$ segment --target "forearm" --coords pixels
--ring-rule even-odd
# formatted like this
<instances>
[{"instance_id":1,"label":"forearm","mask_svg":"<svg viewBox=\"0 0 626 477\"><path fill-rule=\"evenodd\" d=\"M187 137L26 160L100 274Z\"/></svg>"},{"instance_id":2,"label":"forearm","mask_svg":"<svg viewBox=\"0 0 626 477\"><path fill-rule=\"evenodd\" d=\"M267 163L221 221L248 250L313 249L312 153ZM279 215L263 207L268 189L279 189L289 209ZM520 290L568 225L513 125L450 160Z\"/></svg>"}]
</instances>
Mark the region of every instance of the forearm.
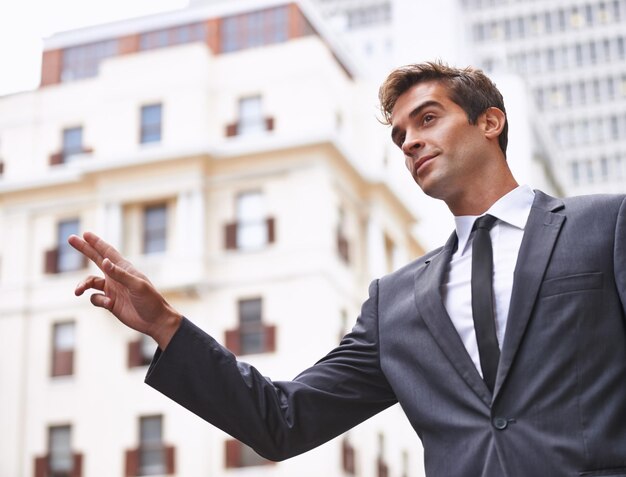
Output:
<instances>
[{"instance_id":1,"label":"forearm","mask_svg":"<svg viewBox=\"0 0 626 477\"><path fill-rule=\"evenodd\" d=\"M212 338L185 319L165 351L156 356L146 378L147 383L204 419L252 447L260 454L272 460L281 460L306 451L327 441L394 403L395 399L386 386L386 380L364 373L356 379L347 375L351 367L333 358L333 365L328 362L312 367L290 382L271 382L251 366L236 361L235 357Z\"/></svg>"}]
</instances>

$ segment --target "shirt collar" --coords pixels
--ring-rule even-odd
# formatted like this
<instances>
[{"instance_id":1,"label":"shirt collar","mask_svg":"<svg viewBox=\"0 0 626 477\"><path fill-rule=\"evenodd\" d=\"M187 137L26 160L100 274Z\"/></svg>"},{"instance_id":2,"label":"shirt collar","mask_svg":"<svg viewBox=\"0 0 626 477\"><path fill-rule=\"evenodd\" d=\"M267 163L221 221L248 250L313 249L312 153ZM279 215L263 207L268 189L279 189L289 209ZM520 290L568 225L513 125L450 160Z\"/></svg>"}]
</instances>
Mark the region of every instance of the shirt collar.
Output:
<instances>
[{"instance_id":1,"label":"shirt collar","mask_svg":"<svg viewBox=\"0 0 626 477\"><path fill-rule=\"evenodd\" d=\"M499 199L482 215L489 214L494 216L501 221L519 229L524 230L534 199L535 192L527 185L522 185L514 189ZM478 216L455 216L455 223L458 242L457 250L464 253L468 241L475 221Z\"/></svg>"}]
</instances>

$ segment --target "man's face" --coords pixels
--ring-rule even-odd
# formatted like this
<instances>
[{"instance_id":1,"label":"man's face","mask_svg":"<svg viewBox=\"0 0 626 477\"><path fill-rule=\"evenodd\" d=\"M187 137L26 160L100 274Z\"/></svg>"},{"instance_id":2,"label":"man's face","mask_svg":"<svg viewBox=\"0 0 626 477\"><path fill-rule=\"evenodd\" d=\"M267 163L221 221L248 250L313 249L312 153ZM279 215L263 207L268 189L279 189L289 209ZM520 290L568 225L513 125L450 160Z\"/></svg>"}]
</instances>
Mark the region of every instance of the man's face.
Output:
<instances>
[{"instance_id":1,"label":"man's face","mask_svg":"<svg viewBox=\"0 0 626 477\"><path fill-rule=\"evenodd\" d=\"M391 115L392 141L401 148L405 156L405 163L413 178L427 195L444 200L450 206L485 179L481 175L486 160L484 152L488 142L483 133L483 116L479 117L476 125L470 124L464 110L450 99L446 87L438 82L430 81L413 86L398 98Z\"/></svg>"}]
</instances>

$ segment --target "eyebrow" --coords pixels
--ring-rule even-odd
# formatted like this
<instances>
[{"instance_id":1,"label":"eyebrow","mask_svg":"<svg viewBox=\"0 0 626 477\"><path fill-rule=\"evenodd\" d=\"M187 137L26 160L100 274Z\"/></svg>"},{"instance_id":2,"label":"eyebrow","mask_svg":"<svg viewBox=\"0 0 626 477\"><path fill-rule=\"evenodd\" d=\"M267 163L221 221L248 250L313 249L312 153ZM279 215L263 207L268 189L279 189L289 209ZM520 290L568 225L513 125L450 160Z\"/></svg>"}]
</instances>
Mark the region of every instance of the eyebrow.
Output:
<instances>
[{"instance_id":1,"label":"eyebrow","mask_svg":"<svg viewBox=\"0 0 626 477\"><path fill-rule=\"evenodd\" d=\"M412 119L419 115L424 109L431 107L436 107L441 108L443 107L441 103L437 101L433 100L429 100L415 107L408 115L409 119ZM391 132L391 136L392 142L396 143L395 138L399 131L399 127L394 127Z\"/></svg>"}]
</instances>

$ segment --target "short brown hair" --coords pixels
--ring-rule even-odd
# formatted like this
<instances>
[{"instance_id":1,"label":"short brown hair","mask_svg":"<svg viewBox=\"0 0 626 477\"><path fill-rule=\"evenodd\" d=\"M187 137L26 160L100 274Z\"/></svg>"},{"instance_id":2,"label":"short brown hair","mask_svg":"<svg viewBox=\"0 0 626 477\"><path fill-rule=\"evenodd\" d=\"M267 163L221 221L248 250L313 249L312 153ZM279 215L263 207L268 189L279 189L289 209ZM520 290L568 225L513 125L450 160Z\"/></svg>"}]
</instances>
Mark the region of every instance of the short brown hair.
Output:
<instances>
[{"instance_id":1,"label":"short brown hair","mask_svg":"<svg viewBox=\"0 0 626 477\"><path fill-rule=\"evenodd\" d=\"M426 62L424 63L407 65L396 69L390 73L379 89L379 100L384 124L391 124L391 114L398 98L416 84L433 81L442 83L448 90L450 99L461 107L467 115L470 124L476 124L479 116L492 106L506 112L502 95L493 82L484 74L482 70L469 67L463 69L451 67L441 62ZM508 138L508 120L505 119L505 125L498 139L500 147L506 157Z\"/></svg>"}]
</instances>

